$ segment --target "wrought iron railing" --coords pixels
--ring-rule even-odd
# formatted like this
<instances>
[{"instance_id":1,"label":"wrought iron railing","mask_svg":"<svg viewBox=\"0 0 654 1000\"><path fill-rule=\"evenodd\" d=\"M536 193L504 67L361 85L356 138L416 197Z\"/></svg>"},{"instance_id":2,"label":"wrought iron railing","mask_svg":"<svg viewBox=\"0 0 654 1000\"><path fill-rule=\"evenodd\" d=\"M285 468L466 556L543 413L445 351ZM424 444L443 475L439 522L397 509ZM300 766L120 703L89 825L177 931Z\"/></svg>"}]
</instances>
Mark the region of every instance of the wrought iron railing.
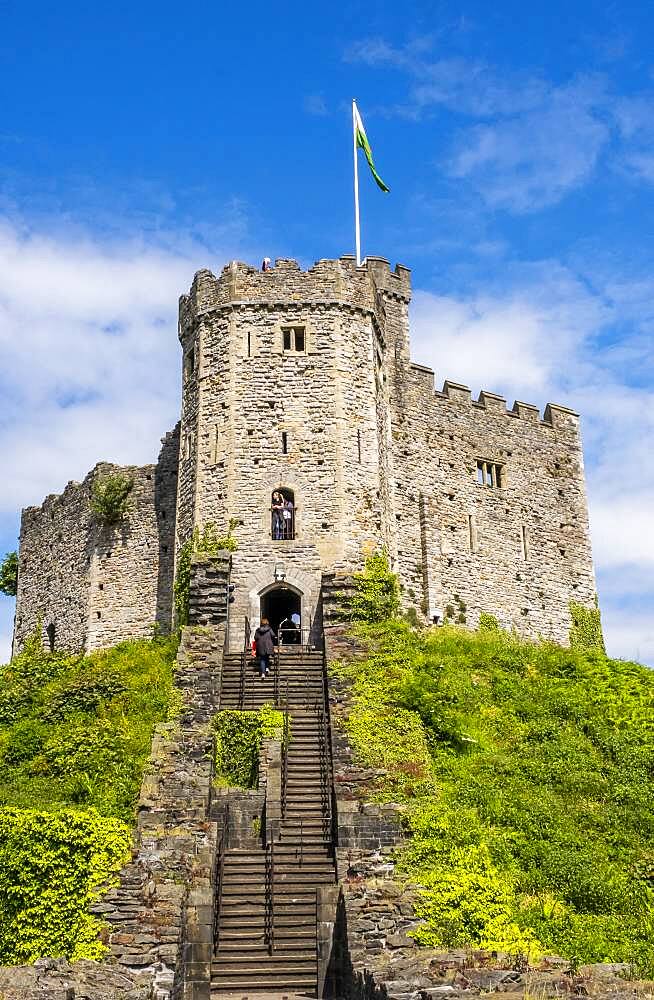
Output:
<instances>
[{"instance_id":1,"label":"wrought iron railing","mask_svg":"<svg viewBox=\"0 0 654 1000\"><path fill-rule=\"evenodd\" d=\"M229 806L227 805L224 812L224 824L222 833L216 849L216 866L214 873L214 952L218 952L222 894L224 878L225 854L229 847L229 827L230 819Z\"/></svg>"},{"instance_id":2,"label":"wrought iron railing","mask_svg":"<svg viewBox=\"0 0 654 1000\"><path fill-rule=\"evenodd\" d=\"M243 710L245 702L247 669L251 658L251 625L248 617L246 615L244 627L244 638L243 647L241 653L238 706L239 710Z\"/></svg>"},{"instance_id":3,"label":"wrought iron railing","mask_svg":"<svg viewBox=\"0 0 654 1000\"><path fill-rule=\"evenodd\" d=\"M271 536L274 541L291 540L295 539L295 526L296 512L295 508L290 507L276 508L271 507Z\"/></svg>"},{"instance_id":4,"label":"wrought iron railing","mask_svg":"<svg viewBox=\"0 0 654 1000\"><path fill-rule=\"evenodd\" d=\"M265 914L264 935L269 954L272 955L275 948L275 922L274 918L275 898L275 882L274 869L275 865L274 852L274 843L272 838L266 843L265 858Z\"/></svg>"}]
</instances>

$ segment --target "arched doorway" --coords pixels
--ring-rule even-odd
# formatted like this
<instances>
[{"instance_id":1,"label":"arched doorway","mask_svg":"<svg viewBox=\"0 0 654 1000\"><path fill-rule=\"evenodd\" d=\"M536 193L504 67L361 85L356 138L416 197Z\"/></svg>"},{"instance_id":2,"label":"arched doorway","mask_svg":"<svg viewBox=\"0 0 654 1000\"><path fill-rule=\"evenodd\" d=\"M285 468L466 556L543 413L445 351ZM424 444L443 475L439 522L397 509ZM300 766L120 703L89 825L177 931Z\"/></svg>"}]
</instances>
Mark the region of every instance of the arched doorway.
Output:
<instances>
[{"instance_id":1,"label":"arched doorway","mask_svg":"<svg viewBox=\"0 0 654 1000\"><path fill-rule=\"evenodd\" d=\"M260 618L267 617L274 632L279 635L279 628L281 623L282 629L281 643L300 642L300 631L293 629L293 615L296 621L300 619L301 611L301 595L287 585L270 588L260 596Z\"/></svg>"}]
</instances>

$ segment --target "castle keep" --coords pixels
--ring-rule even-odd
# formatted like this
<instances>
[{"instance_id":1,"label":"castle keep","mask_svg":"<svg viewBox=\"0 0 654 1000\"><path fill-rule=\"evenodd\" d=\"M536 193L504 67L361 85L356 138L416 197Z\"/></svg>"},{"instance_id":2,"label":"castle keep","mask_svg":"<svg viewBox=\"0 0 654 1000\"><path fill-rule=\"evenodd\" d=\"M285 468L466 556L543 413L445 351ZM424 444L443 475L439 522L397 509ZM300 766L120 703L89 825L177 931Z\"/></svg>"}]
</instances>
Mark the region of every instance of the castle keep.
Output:
<instances>
[{"instance_id":1,"label":"castle keep","mask_svg":"<svg viewBox=\"0 0 654 1000\"><path fill-rule=\"evenodd\" d=\"M221 532L238 521L231 574L234 591L232 622L268 615L275 625L295 612L306 626L320 622L326 581L359 570L367 552L384 545L401 582L403 603L426 622L451 617L476 627L483 611L524 635L568 642L571 601L592 608L595 596L578 414L550 403L542 416L534 405L517 401L510 410L502 397L485 391L474 401L468 387L449 381L436 391L433 371L411 361L408 314L411 291L409 270L371 256L358 268L353 257L319 261L307 271L285 258L266 272L232 261L218 277L203 269L179 306L179 336L182 348L182 406L179 426L165 437L157 465L123 469L135 482L129 516L115 528L98 526L89 507L93 480L117 468L99 464L81 484L69 483L64 492L22 512L14 650L41 624L45 639L54 649L89 650L171 626L175 558L194 530L212 521ZM273 492L281 492L287 516L274 507Z\"/></svg>"}]
</instances>

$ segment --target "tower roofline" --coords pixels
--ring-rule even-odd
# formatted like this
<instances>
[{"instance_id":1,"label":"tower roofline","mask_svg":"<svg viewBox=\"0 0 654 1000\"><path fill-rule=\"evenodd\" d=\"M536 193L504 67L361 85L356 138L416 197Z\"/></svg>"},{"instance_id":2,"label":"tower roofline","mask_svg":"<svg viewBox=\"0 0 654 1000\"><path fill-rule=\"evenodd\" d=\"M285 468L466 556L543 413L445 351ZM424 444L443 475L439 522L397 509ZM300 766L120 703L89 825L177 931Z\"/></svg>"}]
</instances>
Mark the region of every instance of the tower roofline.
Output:
<instances>
[{"instance_id":1,"label":"tower roofline","mask_svg":"<svg viewBox=\"0 0 654 1000\"><path fill-rule=\"evenodd\" d=\"M375 309L378 294L394 297L408 303L411 297L411 271L405 266L398 263L392 271L389 261L379 256L368 256L359 267L352 255L345 255L336 259L320 259L304 271L296 259L279 257L266 272L246 262L231 260L217 276L209 269L201 269L195 274L189 293L180 297L180 318L189 311L197 315L238 302L269 304L306 302L311 303L329 302L369 309Z\"/></svg>"}]
</instances>

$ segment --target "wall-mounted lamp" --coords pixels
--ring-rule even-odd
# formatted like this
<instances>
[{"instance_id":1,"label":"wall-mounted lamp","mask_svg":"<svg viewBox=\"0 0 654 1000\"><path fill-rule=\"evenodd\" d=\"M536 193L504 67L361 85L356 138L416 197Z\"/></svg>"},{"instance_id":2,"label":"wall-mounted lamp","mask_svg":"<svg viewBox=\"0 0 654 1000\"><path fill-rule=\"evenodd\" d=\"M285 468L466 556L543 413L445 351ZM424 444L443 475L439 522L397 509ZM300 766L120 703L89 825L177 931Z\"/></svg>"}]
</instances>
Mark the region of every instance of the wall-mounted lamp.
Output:
<instances>
[{"instance_id":1,"label":"wall-mounted lamp","mask_svg":"<svg viewBox=\"0 0 654 1000\"><path fill-rule=\"evenodd\" d=\"M276 564L274 568L274 578L276 582L283 583L285 580L286 574L285 569L282 565Z\"/></svg>"}]
</instances>

